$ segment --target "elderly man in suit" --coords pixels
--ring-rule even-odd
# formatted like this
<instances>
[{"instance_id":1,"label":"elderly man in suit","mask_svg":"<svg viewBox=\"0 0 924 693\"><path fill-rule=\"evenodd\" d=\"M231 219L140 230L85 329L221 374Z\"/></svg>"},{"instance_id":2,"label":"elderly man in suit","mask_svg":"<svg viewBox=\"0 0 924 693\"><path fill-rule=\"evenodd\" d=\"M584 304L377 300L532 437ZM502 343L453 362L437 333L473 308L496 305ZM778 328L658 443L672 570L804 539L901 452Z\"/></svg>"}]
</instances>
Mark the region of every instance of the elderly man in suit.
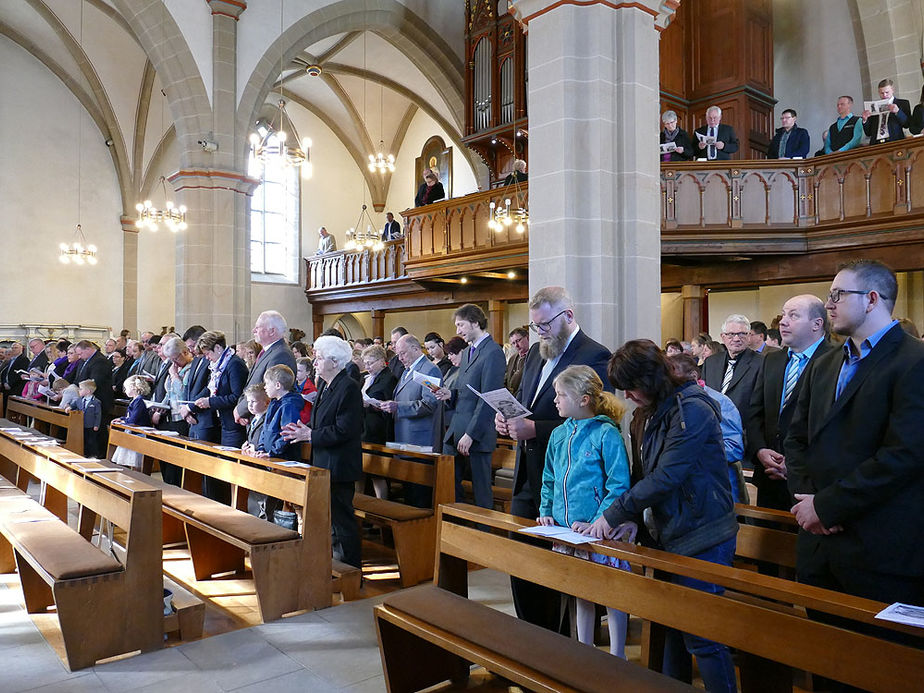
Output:
<instances>
[{"instance_id":1,"label":"elderly man in suit","mask_svg":"<svg viewBox=\"0 0 924 693\"><path fill-rule=\"evenodd\" d=\"M898 287L893 271L877 261L857 260L844 265L834 278L826 305L833 331L848 338L842 349L832 349L817 359L807 372L784 446L789 487L796 501L792 510L800 526L797 553L798 581L886 603L924 604L924 537L919 516L924 500L924 343L904 332L892 315Z\"/></svg>"},{"instance_id":2,"label":"elderly man in suit","mask_svg":"<svg viewBox=\"0 0 924 693\"><path fill-rule=\"evenodd\" d=\"M721 337L726 347L727 352L714 354L705 360L702 367L703 379L708 386L728 396L735 403L743 422L748 420L751 397L755 383L760 373L763 358L748 347L748 339L751 321L745 316L738 314L728 315L723 324Z\"/></svg>"},{"instance_id":3,"label":"elderly man in suit","mask_svg":"<svg viewBox=\"0 0 924 693\"><path fill-rule=\"evenodd\" d=\"M272 311L265 311L258 316L252 332L255 339L263 348L249 374L245 387L255 384L262 384L264 374L268 368L274 365L286 365L295 373L297 369L294 355L284 339L287 328L286 320L279 312ZM246 399L242 393L235 409L235 420L239 425L246 426L250 416L247 407Z\"/></svg>"},{"instance_id":4,"label":"elderly man in suit","mask_svg":"<svg viewBox=\"0 0 924 693\"><path fill-rule=\"evenodd\" d=\"M29 340L28 346L31 355L31 359L26 370L36 369L43 372L48 364L48 357L45 351L45 342L40 338L33 338Z\"/></svg>"},{"instance_id":5,"label":"elderly man in suit","mask_svg":"<svg viewBox=\"0 0 924 693\"><path fill-rule=\"evenodd\" d=\"M455 455L456 499L460 502L463 496L462 484L466 459L470 462L473 487L476 505L487 508L494 506L491 473L491 459L497 443L493 409L473 392L471 388L481 393L503 388L506 363L503 350L486 331L487 319L481 309L473 304L466 304L456 310L453 317L457 332L470 346L464 351L458 378L452 388L441 387L436 394L437 398L447 402L454 412L444 439L443 453Z\"/></svg>"},{"instance_id":6,"label":"elderly man in suit","mask_svg":"<svg viewBox=\"0 0 924 693\"><path fill-rule=\"evenodd\" d=\"M575 318L573 299L564 287L553 286L539 289L529 301L530 328L538 335L538 342L529 347L516 399L533 413L528 417L506 421L500 416L495 417L496 430L502 435L506 435L517 441L516 466L511 513L528 519L538 517L546 449L552 430L564 422L554 403L555 393L552 383L555 377L566 368L573 365L587 365L594 369L608 390L612 390L607 377L607 366L611 353L606 347L596 342L581 329ZM515 607L519 618L558 632L562 623L559 592L513 577L511 581Z\"/></svg>"},{"instance_id":7,"label":"elderly man in suit","mask_svg":"<svg viewBox=\"0 0 924 693\"><path fill-rule=\"evenodd\" d=\"M790 298L783 305L780 329L784 348L767 354L764 358L762 371L756 381L751 400L749 416L746 422L748 445L746 457L753 462L754 469L753 482L758 489L757 506L787 510L793 505L786 484L787 471L783 446L798 398L803 376L809 364L828 351L832 347L825 338L827 327L827 317L823 302L815 296L807 294Z\"/></svg>"},{"instance_id":8,"label":"elderly man in suit","mask_svg":"<svg viewBox=\"0 0 924 693\"><path fill-rule=\"evenodd\" d=\"M93 379L97 387L96 396L100 401L102 406L102 418L100 442L104 449L107 436L102 433L102 429L106 426L111 419L114 399L114 392L112 388L112 367L109 361L102 354L96 344L86 340L81 340L75 346L75 350L82 363L78 367L74 382L80 382L87 379Z\"/></svg>"},{"instance_id":9,"label":"elderly man in suit","mask_svg":"<svg viewBox=\"0 0 924 693\"><path fill-rule=\"evenodd\" d=\"M717 106L710 106L706 112L706 125L695 130L697 137L696 146L700 156L710 160L729 160L732 154L737 152L739 148L739 143L734 129L730 125L721 124L722 114L721 108ZM708 144L703 138L714 138L714 144Z\"/></svg>"},{"instance_id":10,"label":"elderly man in suit","mask_svg":"<svg viewBox=\"0 0 924 693\"><path fill-rule=\"evenodd\" d=\"M395 346L395 352L406 368L394 390L393 399L382 404L380 408L394 415L395 442L432 447L437 450L441 432L440 421L441 406L430 387L414 380L414 373L418 372L426 376L437 379L443 378L439 368L426 357L416 336L409 334L400 337ZM405 493L408 503L416 507L431 507L431 491L428 487L415 484L406 484Z\"/></svg>"}]
</instances>

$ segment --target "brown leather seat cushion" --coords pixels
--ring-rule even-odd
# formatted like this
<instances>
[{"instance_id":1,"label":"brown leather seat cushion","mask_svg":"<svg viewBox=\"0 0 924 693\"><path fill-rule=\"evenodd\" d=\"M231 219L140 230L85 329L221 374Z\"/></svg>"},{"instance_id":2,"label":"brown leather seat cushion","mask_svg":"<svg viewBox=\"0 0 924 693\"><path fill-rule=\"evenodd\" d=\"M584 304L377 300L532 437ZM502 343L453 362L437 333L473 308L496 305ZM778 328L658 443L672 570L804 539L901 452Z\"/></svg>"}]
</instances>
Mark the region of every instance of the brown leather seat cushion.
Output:
<instances>
[{"instance_id":1,"label":"brown leather seat cushion","mask_svg":"<svg viewBox=\"0 0 924 693\"><path fill-rule=\"evenodd\" d=\"M295 531L284 528L179 487L168 484L153 478L131 473L162 489L162 501L164 505L234 537L242 542L253 545L298 539L300 535Z\"/></svg>"},{"instance_id":2,"label":"brown leather seat cushion","mask_svg":"<svg viewBox=\"0 0 924 693\"><path fill-rule=\"evenodd\" d=\"M10 513L3 517L3 531L13 544L30 555L56 580L72 579L120 571L122 567L120 563L88 542L74 530L43 509L39 507L20 513Z\"/></svg>"},{"instance_id":3,"label":"brown leather seat cushion","mask_svg":"<svg viewBox=\"0 0 924 693\"><path fill-rule=\"evenodd\" d=\"M455 635L476 646L523 664L525 669L533 670L566 686L590 693L610 693L617 691L693 691L687 685L614 656L431 585L425 585L400 591L385 598L384 604Z\"/></svg>"}]
</instances>

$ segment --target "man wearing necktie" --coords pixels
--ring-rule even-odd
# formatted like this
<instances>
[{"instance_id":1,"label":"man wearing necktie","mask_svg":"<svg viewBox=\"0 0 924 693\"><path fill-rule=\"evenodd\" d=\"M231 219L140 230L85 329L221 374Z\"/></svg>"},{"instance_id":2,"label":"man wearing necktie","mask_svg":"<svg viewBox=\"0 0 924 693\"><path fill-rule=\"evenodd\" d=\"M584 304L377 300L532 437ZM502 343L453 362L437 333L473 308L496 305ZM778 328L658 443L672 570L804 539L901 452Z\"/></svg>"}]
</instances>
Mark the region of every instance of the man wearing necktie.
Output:
<instances>
[{"instance_id":1,"label":"man wearing necktie","mask_svg":"<svg viewBox=\"0 0 924 693\"><path fill-rule=\"evenodd\" d=\"M825 337L827 330L827 315L822 301L815 296L806 294L792 297L783 304L780 327L784 349L768 353L764 358L762 371L755 384L751 400L749 419L745 421L748 443L746 458L752 461L754 468L753 482L758 489L757 506L789 511L792 505L786 482L787 473L783 444L789 429L803 376L808 365L832 347Z\"/></svg>"},{"instance_id":2,"label":"man wearing necktie","mask_svg":"<svg viewBox=\"0 0 924 693\"><path fill-rule=\"evenodd\" d=\"M727 351L714 354L704 361L702 369L703 379L708 386L728 396L736 405L743 423L748 420L752 392L762 367L763 357L748 347L750 324L748 317L740 314L728 315L723 324L721 337Z\"/></svg>"},{"instance_id":3,"label":"man wearing necktie","mask_svg":"<svg viewBox=\"0 0 924 693\"><path fill-rule=\"evenodd\" d=\"M697 146L700 151L700 156L704 156L710 160L729 160L733 154L738 151L739 145L735 130L729 125L721 124L722 110L717 106L711 106L706 112L706 125L695 130L698 135L715 138L715 143L708 146L701 137L697 138Z\"/></svg>"},{"instance_id":4,"label":"man wearing necktie","mask_svg":"<svg viewBox=\"0 0 924 693\"><path fill-rule=\"evenodd\" d=\"M554 378L567 367L574 365L587 365L594 369L609 392L613 391L607 375L607 367L611 354L609 349L595 341L580 328L575 317L573 300L565 288L557 286L541 288L532 297L528 305L531 329L539 339L528 350L516 398L533 413L528 417L507 421L495 415L495 425L499 433L517 440L516 463L511 514L532 519L538 517L546 449L552 431L564 421L555 405ZM519 618L554 631L567 630L567 618L563 624L560 593L518 578L510 578L515 608Z\"/></svg>"},{"instance_id":5,"label":"man wearing necktie","mask_svg":"<svg viewBox=\"0 0 924 693\"><path fill-rule=\"evenodd\" d=\"M874 260L857 260L842 266L832 283L826 306L833 331L848 338L842 349L832 349L817 359L805 374L784 447L789 488L797 502L792 509L800 527L797 552L798 581L886 603L924 604L924 532L921 528L920 516L924 495L924 343L904 332L892 315L899 287L893 270ZM892 630L880 636L892 639L908 638Z\"/></svg>"}]
</instances>

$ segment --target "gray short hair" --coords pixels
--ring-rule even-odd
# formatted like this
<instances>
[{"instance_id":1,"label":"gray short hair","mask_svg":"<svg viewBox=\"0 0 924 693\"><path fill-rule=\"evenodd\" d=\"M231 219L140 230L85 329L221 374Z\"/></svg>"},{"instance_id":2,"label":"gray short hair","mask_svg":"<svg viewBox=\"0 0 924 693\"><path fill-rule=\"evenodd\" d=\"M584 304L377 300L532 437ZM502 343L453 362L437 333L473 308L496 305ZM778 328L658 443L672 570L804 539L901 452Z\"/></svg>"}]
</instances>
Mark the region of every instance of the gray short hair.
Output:
<instances>
[{"instance_id":1,"label":"gray short hair","mask_svg":"<svg viewBox=\"0 0 924 693\"><path fill-rule=\"evenodd\" d=\"M714 105L712 106L711 106L707 109L706 114L707 115L711 113L717 113L720 117L722 114L722 109L718 106Z\"/></svg>"},{"instance_id":2,"label":"gray short hair","mask_svg":"<svg viewBox=\"0 0 924 693\"><path fill-rule=\"evenodd\" d=\"M178 356L185 351L188 351L188 348L184 341L179 337L172 337L160 346L162 353L167 359L172 359Z\"/></svg>"},{"instance_id":3,"label":"gray short hair","mask_svg":"<svg viewBox=\"0 0 924 693\"><path fill-rule=\"evenodd\" d=\"M337 364L338 369L345 367L351 360L353 355L353 351L348 342L340 338L328 335L317 338L314 343L314 350L316 355L319 354Z\"/></svg>"},{"instance_id":4,"label":"gray short hair","mask_svg":"<svg viewBox=\"0 0 924 693\"><path fill-rule=\"evenodd\" d=\"M666 110L662 115L660 120L664 123L673 122L677 122L678 118L677 113L672 110Z\"/></svg>"},{"instance_id":5,"label":"gray short hair","mask_svg":"<svg viewBox=\"0 0 924 693\"><path fill-rule=\"evenodd\" d=\"M269 310L261 313L258 319L262 317L269 327L272 327L280 337L284 336L287 329L287 323L282 314L274 310Z\"/></svg>"},{"instance_id":6,"label":"gray short hair","mask_svg":"<svg viewBox=\"0 0 924 693\"><path fill-rule=\"evenodd\" d=\"M725 320L722 325L722 333L727 332L728 325L732 323L742 323L748 326L749 330L751 321L748 317L742 314L732 314L727 316Z\"/></svg>"}]
</instances>

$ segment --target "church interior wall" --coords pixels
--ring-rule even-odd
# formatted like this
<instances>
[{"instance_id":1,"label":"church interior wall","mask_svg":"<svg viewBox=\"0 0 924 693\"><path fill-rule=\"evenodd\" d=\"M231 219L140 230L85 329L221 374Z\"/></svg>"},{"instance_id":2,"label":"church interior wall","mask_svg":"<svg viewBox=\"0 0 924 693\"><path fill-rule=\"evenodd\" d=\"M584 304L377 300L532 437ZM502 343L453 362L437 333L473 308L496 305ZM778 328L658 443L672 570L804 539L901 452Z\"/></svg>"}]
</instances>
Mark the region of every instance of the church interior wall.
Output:
<instances>
[{"instance_id":1,"label":"church interior wall","mask_svg":"<svg viewBox=\"0 0 924 693\"><path fill-rule=\"evenodd\" d=\"M0 295L0 308L3 323L63 323L119 327L122 320L122 233L117 212L122 208L118 184L109 152L96 125L64 84L28 53L6 38L0 36L0 120L4 125L0 139L3 155L0 167L0 188L3 192L4 229L0 241L5 262L4 288ZM88 242L98 247L99 264L94 268L66 266L58 262L59 243L73 241L78 218L78 134L80 143L82 181L79 219Z\"/></svg>"},{"instance_id":2,"label":"church interior wall","mask_svg":"<svg viewBox=\"0 0 924 693\"><path fill-rule=\"evenodd\" d=\"M679 292L665 292L661 294L661 328L662 344L669 338L683 339L683 308L682 297Z\"/></svg>"},{"instance_id":3,"label":"church interior wall","mask_svg":"<svg viewBox=\"0 0 924 693\"><path fill-rule=\"evenodd\" d=\"M836 100L841 95L852 95L855 101L854 114L862 113L863 99L873 98L871 94L863 94L861 68L851 15L845 0L814 0L810 2L795 0L773 0L774 95L778 102L774 111L774 128L780 127L779 118L785 108L794 108L798 114L798 124L808 130L811 140L811 154L823 147L822 134L836 119ZM916 102L915 94L902 93L897 95ZM874 83L890 75L872 77Z\"/></svg>"}]
</instances>

